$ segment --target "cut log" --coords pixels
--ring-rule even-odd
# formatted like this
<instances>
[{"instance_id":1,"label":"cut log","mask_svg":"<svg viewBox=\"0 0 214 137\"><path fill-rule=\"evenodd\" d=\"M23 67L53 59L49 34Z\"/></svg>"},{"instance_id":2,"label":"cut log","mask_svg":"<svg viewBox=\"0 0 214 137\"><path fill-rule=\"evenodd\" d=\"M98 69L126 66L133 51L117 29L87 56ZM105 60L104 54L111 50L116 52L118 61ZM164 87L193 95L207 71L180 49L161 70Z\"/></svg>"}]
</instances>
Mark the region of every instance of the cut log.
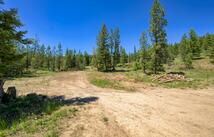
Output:
<instances>
[{"instance_id":1,"label":"cut log","mask_svg":"<svg viewBox=\"0 0 214 137\"><path fill-rule=\"evenodd\" d=\"M16 88L14 87L8 87L7 92L7 94L11 97L9 98L15 99L16 97Z\"/></svg>"}]
</instances>

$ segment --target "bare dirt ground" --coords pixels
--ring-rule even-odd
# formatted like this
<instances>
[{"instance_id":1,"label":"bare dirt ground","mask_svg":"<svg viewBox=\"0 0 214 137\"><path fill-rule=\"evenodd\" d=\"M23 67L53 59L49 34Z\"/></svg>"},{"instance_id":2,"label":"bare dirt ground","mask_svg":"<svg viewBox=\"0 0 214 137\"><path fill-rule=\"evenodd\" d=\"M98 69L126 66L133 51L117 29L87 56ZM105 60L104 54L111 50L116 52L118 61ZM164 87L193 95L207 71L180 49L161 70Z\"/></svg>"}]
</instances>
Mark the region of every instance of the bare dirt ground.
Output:
<instances>
[{"instance_id":1,"label":"bare dirt ground","mask_svg":"<svg viewBox=\"0 0 214 137\"><path fill-rule=\"evenodd\" d=\"M112 89L104 89L98 88L90 84L87 80L86 72L64 72L51 76L32 78L25 78L20 80L10 81L6 82L6 86L15 85L19 92L19 94L25 94L30 91L43 94L54 95L63 95L67 98L82 97L98 97L99 99L95 102L84 106L80 106L80 111L78 116L74 118L68 119L62 123L61 130L61 136L66 137L146 137L214 137L214 88L199 90L190 90L155 88L145 88L145 84L138 88L136 92L117 91Z\"/></svg>"}]
</instances>

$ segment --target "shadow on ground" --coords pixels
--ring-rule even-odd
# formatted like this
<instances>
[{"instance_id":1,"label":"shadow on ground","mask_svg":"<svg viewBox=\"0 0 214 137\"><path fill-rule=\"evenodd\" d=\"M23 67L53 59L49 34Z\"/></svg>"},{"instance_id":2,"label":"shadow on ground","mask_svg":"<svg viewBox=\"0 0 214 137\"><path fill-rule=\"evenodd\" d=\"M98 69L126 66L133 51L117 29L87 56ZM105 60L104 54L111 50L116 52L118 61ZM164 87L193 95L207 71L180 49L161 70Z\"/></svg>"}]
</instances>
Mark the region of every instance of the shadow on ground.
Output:
<instances>
[{"instance_id":1,"label":"shadow on ground","mask_svg":"<svg viewBox=\"0 0 214 137\"><path fill-rule=\"evenodd\" d=\"M85 98L78 97L69 99L65 99L65 96L51 96L53 97L49 97L53 100L58 101L62 103L64 105L83 105L88 104L92 102L94 102L98 100L98 97L83 97Z\"/></svg>"},{"instance_id":2,"label":"shadow on ground","mask_svg":"<svg viewBox=\"0 0 214 137\"><path fill-rule=\"evenodd\" d=\"M76 105L83 105L88 104L94 102L98 100L98 97L86 97L82 98L78 97L69 99L65 99L65 97L63 96L50 96L34 94L33 92L33 94L29 94L25 96L20 96L15 99L10 100L7 97L3 99L3 103L1 104L0 105L0 130L3 130L11 127L13 123L16 123L26 119L31 116L41 116L45 114L50 114L58 109L63 106Z\"/></svg>"}]
</instances>

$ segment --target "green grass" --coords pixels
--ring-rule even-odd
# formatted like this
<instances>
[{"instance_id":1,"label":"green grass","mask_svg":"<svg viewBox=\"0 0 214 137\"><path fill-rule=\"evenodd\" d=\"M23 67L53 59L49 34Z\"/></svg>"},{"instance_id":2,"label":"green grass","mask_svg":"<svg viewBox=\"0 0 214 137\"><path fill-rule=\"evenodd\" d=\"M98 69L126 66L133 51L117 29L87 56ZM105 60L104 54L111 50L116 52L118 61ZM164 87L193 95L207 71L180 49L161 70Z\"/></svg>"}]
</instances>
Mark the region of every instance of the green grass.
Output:
<instances>
[{"instance_id":1,"label":"green grass","mask_svg":"<svg viewBox=\"0 0 214 137\"><path fill-rule=\"evenodd\" d=\"M75 109L65 109L61 110L58 110L52 113L53 114L38 116L31 116L24 120L22 120L18 123L15 124L15 123L9 128L5 130L1 130L0 133L0 137L9 136L16 136L16 134L23 134L29 136L31 136L35 134L45 134L45 137L58 137L59 133L59 128L58 130L60 120L69 116L74 116L77 110Z\"/></svg>"},{"instance_id":2,"label":"green grass","mask_svg":"<svg viewBox=\"0 0 214 137\"><path fill-rule=\"evenodd\" d=\"M9 101L4 103L0 105L0 137L9 136L16 136L19 134L24 134L28 136L39 133L49 133L51 137L53 135L51 131L54 131L54 135L57 131L58 133L58 127L57 125L60 120L60 119L64 118L69 115L74 114L78 110L71 108L73 109L61 109L63 106L62 102L59 101L55 99L48 98L47 96L32 94L29 95L19 97L15 100Z\"/></svg>"},{"instance_id":3,"label":"green grass","mask_svg":"<svg viewBox=\"0 0 214 137\"><path fill-rule=\"evenodd\" d=\"M166 83L162 83L154 79L154 76L150 75L146 75L141 72L136 71L128 72L127 71L126 75L128 78L132 78L136 80L137 81L142 82L150 86L158 86L168 88L182 88L180 89L191 88L195 89L202 88L206 88L206 87L214 85L214 71L210 70L204 71L206 70L191 69L193 70L187 70L181 71L185 73L186 79L187 80L181 81L175 81Z\"/></svg>"},{"instance_id":4,"label":"green grass","mask_svg":"<svg viewBox=\"0 0 214 137\"><path fill-rule=\"evenodd\" d=\"M214 85L214 69L207 69L200 66L200 68L197 68L198 65L195 62L195 66L194 69L187 70L178 67L180 62L176 60L177 63L176 66L168 67L166 67L166 72L164 73L171 72L182 72L185 74L185 78L187 78L183 81L174 81L166 83L163 83L157 80L156 80L154 75L148 75L144 74L142 70L135 71L119 72L117 73L113 72L112 74L118 75L123 75L128 79L133 79L137 82L142 82L142 84L145 84L149 86L156 87L175 88L184 89L188 88L197 89L206 88ZM107 75L110 73L101 73L91 72L90 76L89 74L89 79L90 83L96 86L103 88L108 88L119 89L129 91L135 91L135 87L128 89L125 85L121 84L121 81L111 80L111 75ZM201 62L200 60L198 61L197 59L197 62Z\"/></svg>"},{"instance_id":5,"label":"green grass","mask_svg":"<svg viewBox=\"0 0 214 137\"><path fill-rule=\"evenodd\" d=\"M12 77L7 77L8 80L13 80L23 78L31 78L35 77L50 76L56 74L56 72L50 71L43 69L45 70L39 69L40 70L34 69L30 69L25 71L20 75L19 75Z\"/></svg>"},{"instance_id":6,"label":"green grass","mask_svg":"<svg viewBox=\"0 0 214 137\"><path fill-rule=\"evenodd\" d=\"M112 87L113 85L113 83L108 80L103 79L99 79L95 78L90 81L93 85L103 88L105 88Z\"/></svg>"},{"instance_id":7,"label":"green grass","mask_svg":"<svg viewBox=\"0 0 214 137\"><path fill-rule=\"evenodd\" d=\"M51 71L45 70L34 70L32 69L27 71L23 74L24 75L20 77L35 77L46 76L55 74L56 73Z\"/></svg>"},{"instance_id":8,"label":"green grass","mask_svg":"<svg viewBox=\"0 0 214 137\"><path fill-rule=\"evenodd\" d=\"M43 136L46 137L59 137L58 132L56 131L51 131L47 133Z\"/></svg>"},{"instance_id":9,"label":"green grass","mask_svg":"<svg viewBox=\"0 0 214 137\"><path fill-rule=\"evenodd\" d=\"M131 79L134 79L136 81L141 82L150 86L156 86L158 83L158 81L153 80L153 77L145 74L141 71L129 71L131 72L127 72L126 71L125 76Z\"/></svg>"},{"instance_id":10,"label":"green grass","mask_svg":"<svg viewBox=\"0 0 214 137\"><path fill-rule=\"evenodd\" d=\"M132 88L134 87L130 87L123 84L119 81L115 79L111 79L112 75L107 75L110 73L102 73L94 71L89 73L88 74L88 79L91 84L96 86L98 87L105 88L109 88L119 90L123 90L132 92L136 90ZM119 75L123 74L126 72L122 72L118 71L120 72L113 72L116 76L117 74ZM109 79L107 78L108 76L109 78Z\"/></svg>"},{"instance_id":11,"label":"green grass","mask_svg":"<svg viewBox=\"0 0 214 137\"><path fill-rule=\"evenodd\" d=\"M156 80L154 75L148 75L144 74L142 70L136 70L130 69L130 65L127 66L122 68L118 67L117 66L116 70L122 70L120 71L112 72L111 75L107 75L111 72L107 73L100 73L90 72L93 74L89 76L91 84L92 84L99 87L106 88L123 89L129 91L135 91L135 87L134 86L130 89L125 85L120 81L115 80L111 80L111 77L113 77L117 75L117 74L122 75L129 79L133 80L137 82L142 82L142 84L146 84L146 85L155 87L176 88L184 89L187 88L197 89L206 88L214 85L214 65L210 63L210 59L206 56L202 55L202 57L198 59L193 60L193 69L187 70L189 69L185 69L185 67L183 63L179 57L175 59L172 63L168 64L165 64L164 67L166 72L161 72L163 73L178 72L183 72L185 75L186 80L180 81L174 81L166 83L161 82L157 80Z\"/></svg>"},{"instance_id":12,"label":"green grass","mask_svg":"<svg viewBox=\"0 0 214 137\"><path fill-rule=\"evenodd\" d=\"M175 82L163 83L158 86L162 86L166 88L178 88L182 89L191 88L195 89L199 88L199 84L198 86L196 81L173 81Z\"/></svg>"},{"instance_id":13,"label":"green grass","mask_svg":"<svg viewBox=\"0 0 214 137\"><path fill-rule=\"evenodd\" d=\"M90 83L98 87L105 88L111 88L119 90L125 89L124 88L120 83L116 81L112 81L105 79L97 78L93 77L92 79L91 77Z\"/></svg>"},{"instance_id":14,"label":"green grass","mask_svg":"<svg viewBox=\"0 0 214 137\"><path fill-rule=\"evenodd\" d=\"M142 82L151 86L158 86L168 88L181 88L183 89L188 88L197 89L202 88L206 88L214 85L214 65L210 63L210 61L208 57L204 56L203 55L201 59L193 60L193 69L187 70L188 69L184 69L184 65L180 58L176 58L172 64L170 65L164 65L166 73L171 72L181 72L185 73L186 80L184 81L175 81L166 83L162 83L154 79L154 76L150 75L146 75L141 71L130 71L125 73L125 74L128 78L132 78L136 80L137 81Z\"/></svg>"},{"instance_id":15,"label":"green grass","mask_svg":"<svg viewBox=\"0 0 214 137\"><path fill-rule=\"evenodd\" d=\"M167 72L184 72L187 79L187 81L177 81L169 83L164 83L163 85L164 87L173 88L192 88L196 89L201 88L205 88L214 85L214 65L210 63L210 61L208 57L204 56L203 55L201 59L193 60L193 69L188 70L184 69L181 61L179 58L175 59L174 63L171 67L167 66L166 69Z\"/></svg>"}]
</instances>

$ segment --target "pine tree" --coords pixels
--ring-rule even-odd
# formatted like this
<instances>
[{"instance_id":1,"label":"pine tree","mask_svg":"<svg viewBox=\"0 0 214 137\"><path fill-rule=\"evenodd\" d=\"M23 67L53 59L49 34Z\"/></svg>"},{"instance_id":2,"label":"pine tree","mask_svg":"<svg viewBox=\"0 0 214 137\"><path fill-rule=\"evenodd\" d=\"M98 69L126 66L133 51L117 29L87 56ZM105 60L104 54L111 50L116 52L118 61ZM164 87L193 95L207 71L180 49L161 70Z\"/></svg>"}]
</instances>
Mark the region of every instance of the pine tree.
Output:
<instances>
[{"instance_id":1,"label":"pine tree","mask_svg":"<svg viewBox=\"0 0 214 137\"><path fill-rule=\"evenodd\" d=\"M51 48L49 45L46 50L46 66L49 71L51 67L52 53Z\"/></svg>"},{"instance_id":2,"label":"pine tree","mask_svg":"<svg viewBox=\"0 0 214 137\"><path fill-rule=\"evenodd\" d=\"M24 43L24 38L23 40L24 34L27 32L23 31L19 31L21 30L19 29L22 25L22 24L18 18L17 14L17 10L15 9L3 10L5 9L0 8L0 52L0 103L4 92L3 88L5 77L7 76L8 70L10 70L12 66L15 66L17 61L21 61L21 60L23 56L19 54L16 53L16 49L17 43ZM0 3L0 7L3 2L2 0Z\"/></svg>"},{"instance_id":3,"label":"pine tree","mask_svg":"<svg viewBox=\"0 0 214 137\"><path fill-rule=\"evenodd\" d=\"M108 33L105 25L102 25L101 29L97 38L97 56L96 54L97 60L97 67L98 71L106 71L110 70L111 66L111 60L109 48L108 37Z\"/></svg>"},{"instance_id":4,"label":"pine tree","mask_svg":"<svg viewBox=\"0 0 214 137\"><path fill-rule=\"evenodd\" d=\"M31 50L30 45L31 44L33 43L33 39L28 39L27 38L28 42L26 45L26 49L25 62L25 68L28 70L31 65L32 54Z\"/></svg>"},{"instance_id":5,"label":"pine tree","mask_svg":"<svg viewBox=\"0 0 214 137\"><path fill-rule=\"evenodd\" d=\"M78 70L82 70L85 69L84 58L84 57L81 51L79 51L76 57L76 67Z\"/></svg>"},{"instance_id":6,"label":"pine tree","mask_svg":"<svg viewBox=\"0 0 214 137\"><path fill-rule=\"evenodd\" d=\"M126 65L124 64L127 63L127 54L125 50L126 49L121 46L120 49L120 53L121 51L120 56L120 62L122 65Z\"/></svg>"},{"instance_id":7,"label":"pine tree","mask_svg":"<svg viewBox=\"0 0 214 137\"><path fill-rule=\"evenodd\" d=\"M143 68L144 73L146 73L146 67L147 59L147 55L146 51L148 46L146 33L144 31L141 35L140 39L140 43L141 47L140 49L141 61Z\"/></svg>"},{"instance_id":8,"label":"pine tree","mask_svg":"<svg viewBox=\"0 0 214 137\"><path fill-rule=\"evenodd\" d=\"M35 40L33 44L33 49L34 47L33 52L34 52L33 55L32 64L33 68L37 69L41 67L41 47L38 40Z\"/></svg>"},{"instance_id":9,"label":"pine tree","mask_svg":"<svg viewBox=\"0 0 214 137\"><path fill-rule=\"evenodd\" d=\"M205 51L209 50L210 47L214 46L214 39L211 37L214 37L214 36L210 35L212 34L207 33L203 39L203 47Z\"/></svg>"},{"instance_id":10,"label":"pine tree","mask_svg":"<svg viewBox=\"0 0 214 137\"><path fill-rule=\"evenodd\" d=\"M61 44L58 44L57 50L56 53L56 62L57 70L60 71L61 71L63 64L63 53Z\"/></svg>"},{"instance_id":11,"label":"pine tree","mask_svg":"<svg viewBox=\"0 0 214 137\"><path fill-rule=\"evenodd\" d=\"M116 30L111 30L110 40L111 58L112 70L115 70L116 65L120 62L120 55L119 51L120 43L120 32L119 28L114 29Z\"/></svg>"},{"instance_id":12,"label":"pine tree","mask_svg":"<svg viewBox=\"0 0 214 137\"><path fill-rule=\"evenodd\" d=\"M26 57L26 49L25 45L24 45L20 43L15 42L14 44L16 48L15 47L16 51L17 56L18 55L20 55L21 58L12 64L10 65L12 66L8 67L7 73L4 75L7 77L20 76L22 75L24 70L26 66L26 61L25 63Z\"/></svg>"},{"instance_id":13,"label":"pine tree","mask_svg":"<svg viewBox=\"0 0 214 137\"><path fill-rule=\"evenodd\" d=\"M73 51L70 49L68 53L69 55L68 54L69 58L68 56L69 61L68 59L69 65L70 70L72 68L74 63L72 62L74 62L73 57Z\"/></svg>"},{"instance_id":14,"label":"pine tree","mask_svg":"<svg viewBox=\"0 0 214 137\"><path fill-rule=\"evenodd\" d=\"M209 43L208 41L209 45L209 49L208 47L210 53L209 54L210 60L212 61L210 61L213 65L214 63L214 35L211 36L210 34Z\"/></svg>"},{"instance_id":15,"label":"pine tree","mask_svg":"<svg viewBox=\"0 0 214 137\"><path fill-rule=\"evenodd\" d=\"M56 47L54 46L52 50L52 54L51 65L51 69L52 71L56 71Z\"/></svg>"},{"instance_id":16,"label":"pine tree","mask_svg":"<svg viewBox=\"0 0 214 137\"><path fill-rule=\"evenodd\" d=\"M44 43L40 48L40 68L44 68L45 66L45 60L46 56L45 51L46 49Z\"/></svg>"},{"instance_id":17,"label":"pine tree","mask_svg":"<svg viewBox=\"0 0 214 137\"><path fill-rule=\"evenodd\" d=\"M181 58L184 63L186 68L188 69L192 68L192 51L190 45L190 41L188 40L186 35L183 35L180 45L179 49Z\"/></svg>"},{"instance_id":18,"label":"pine tree","mask_svg":"<svg viewBox=\"0 0 214 137\"><path fill-rule=\"evenodd\" d=\"M89 66L90 64L90 56L89 55L85 50L84 55L84 64L85 66Z\"/></svg>"},{"instance_id":19,"label":"pine tree","mask_svg":"<svg viewBox=\"0 0 214 137\"><path fill-rule=\"evenodd\" d=\"M96 51L97 50L93 49L93 53L90 65L97 68L97 62L96 55Z\"/></svg>"},{"instance_id":20,"label":"pine tree","mask_svg":"<svg viewBox=\"0 0 214 137\"><path fill-rule=\"evenodd\" d=\"M114 62L114 51L115 41L115 37L114 30L112 29L110 30L109 41L110 53L111 59L112 69L114 70L115 69Z\"/></svg>"},{"instance_id":21,"label":"pine tree","mask_svg":"<svg viewBox=\"0 0 214 137\"><path fill-rule=\"evenodd\" d=\"M167 36L166 32L164 28L167 24L167 20L163 17L165 16L164 10L161 5L159 1L160 0L154 0L154 2L151 10L150 13L151 18L150 19L150 34L152 39L151 40L153 44L154 52L152 57L153 59L153 69L155 74L157 74L158 71L163 70L163 63L167 62L166 61L166 56L167 54L166 49L167 41L166 36Z\"/></svg>"},{"instance_id":22,"label":"pine tree","mask_svg":"<svg viewBox=\"0 0 214 137\"><path fill-rule=\"evenodd\" d=\"M67 70L68 70L72 68L72 59L73 53L72 55L72 50L66 49L66 51L64 59L64 69Z\"/></svg>"},{"instance_id":23,"label":"pine tree","mask_svg":"<svg viewBox=\"0 0 214 137\"><path fill-rule=\"evenodd\" d=\"M194 55L191 57L195 58L199 58L200 57L201 49L200 45L199 44L198 37L196 33L192 28L189 33L190 42L190 46L192 51L192 55Z\"/></svg>"},{"instance_id":24,"label":"pine tree","mask_svg":"<svg viewBox=\"0 0 214 137\"><path fill-rule=\"evenodd\" d=\"M137 53L138 55L136 47L134 44L134 49L133 58L134 62L136 62L138 57Z\"/></svg>"},{"instance_id":25,"label":"pine tree","mask_svg":"<svg viewBox=\"0 0 214 137\"><path fill-rule=\"evenodd\" d=\"M210 49L210 60L212 61L210 61L213 65L214 63L214 47L213 45Z\"/></svg>"},{"instance_id":26,"label":"pine tree","mask_svg":"<svg viewBox=\"0 0 214 137\"><path fill-rule=\"evenodd\" d=\"M69 53L69 49L66 49L66 51L64 59L64 70L69 70L70 66L71 58Z\"/></svg>"},{"instance_id":27,"label":"pine tree","mask_svg":"<svg viewBox=\"0 0 214 137\"><path fill-rule=\"evenodd\" d=\"M179 52L178 47L179 44L175 43L176 44L170 44L167 46L167 50L168 54L167 62L169 66L173 64L174 59L178 56Z\"/></svg>"},{"instance_id":28,"label":"pine tree","mask_svg":"<svg viewBox=\"0 0 214 137\"><path fill-rule=\"evenodd\" d=\"M76 50L74 50L72 60L72 68L76 67Z\"/></svg>"},{"instance_id":29,"label":"pine tree","mask_svg":"<svg viewBox=\"0 0 214 137\"><path fill-rule=\"evenodd\" d=\"M120 52L119 54L120 51L119 50L121 41L120 43L120 31L118 27L116 30L115 28L114 36L115 34L115 38L114 53L114 59L113 57L114 61L113 60L114 68L118 63L119 65L120 59Z\"/></svg>"}]
</instances>

